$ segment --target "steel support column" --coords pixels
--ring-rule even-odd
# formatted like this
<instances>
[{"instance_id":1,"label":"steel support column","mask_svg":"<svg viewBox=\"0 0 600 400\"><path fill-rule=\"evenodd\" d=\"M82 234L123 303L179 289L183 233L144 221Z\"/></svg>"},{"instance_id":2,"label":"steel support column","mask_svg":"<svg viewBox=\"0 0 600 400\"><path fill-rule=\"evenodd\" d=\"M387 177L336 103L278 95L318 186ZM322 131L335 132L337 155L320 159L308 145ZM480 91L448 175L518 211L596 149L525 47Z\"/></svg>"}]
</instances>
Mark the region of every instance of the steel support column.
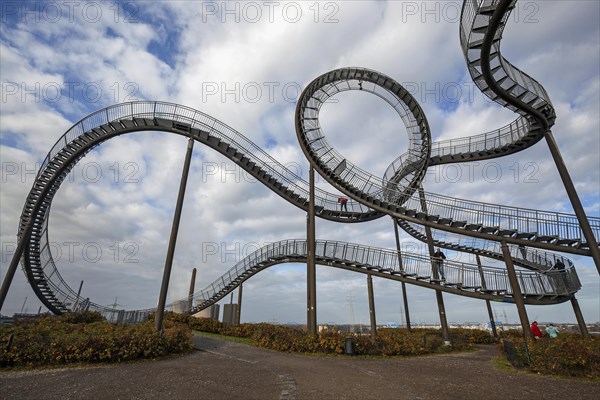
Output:
<instances>
[{"instance_id":1,"label":"steel support column","mask_svg":"<svg viewBox=\"0 0 600 400\"><path fill-rule=\"evenodd\" d=\"M545 138L557 168L570 201L579 222L581 229L590 249L591 255L595 263L598 273L600 273L600 250L598 247L598 243L590 226L589 221L586 215L572 180L551 131L548 130L545 134Z\"/></svg>"},{"instance_id":2,"label":"steel support column","mask_svg":"<svg viewBox=\"0 0 600 400\"><path fill-rule=\"evenodd\" d=\"M394 227L396 244L398 257L399 267L400 271L404 271L402 259L401 248L399 236L398 221L397 219L392 217ZM409 331L411 331L411 327L408 304L406 286L405 282L401 282L404 309L405 313L406 322L406 326Z\"/></svg>"},{"instance_id":3,"label":"steel support column","mask_svg":"<svg viewBox=\"0 0 600 400\"><path fill-rule=\"evenodd\" d=\"M369 305L370 322L371 328L371 337L373 341L377 338L376 315L373 289L372 276L371 274L367 274L368 297Z\"/></svg>"},{"instance_id":4,"label":"steel support column","mask_svg":"<svg viewBox=\"0 0 600 400\"><path fill-rule=\"evenodd\" d=\"M317 331L316 300L316 264L315 241L316 237L315 228L315 194L314 169L312 164L309 169L309 204L307 218L307 330L309 334L316 335Z\"/></svg>"},{"instance_id":5,"label":"steel support column","mask_svg":"<svg viewBox=\"0 0 600 400\"><path fill-rule=\"evenodd\" d=\"M449 331L443 298L443 293L437 289L435 291L439 314L441 328L446 347L450 345L450 336ZM433 257L435 252L433 242L431 229L429 226L425 226L428 248L431 260L432 272L434 279L439 280L439 275L438 270L434 264L434 260ZM427 213L427 206L423 188L422 185L419 189L419 194L422 211Z\"/></svg>"},{"instance_id":6,"label":"steel support column","mask_svg":"<svg viewBox=\"0 0 600 400\"><path fill-rule=\"evenodd\" d=\"M81 292L84 281L82 280L79 287L77 295L76 300L73 305L72 310L74 312L78 311L77 310L77 308L79 301Z\"/></svg>"},{"instance_id":7,"label":"steel support column","mask_svg":"<svg viewBox=\"0 0 600 400\"><path fill-rule=\"evenodd\" d=\"M187 146L187 150L184 163L174 217L169 242L167 254L157 309L155 317L156 329L162 333L162 326L167 295L171 271L174 255L178 232L181 215L185 193L193 149L194 143L194 138L189 138Z\"/></svg>"},{"instance_id":8,"label":"steel support column","mask_svg":"<svg viewBox=\"0 0 600 400\"><path fill-rule=\"evenodd\" d=\"M188 299L188 312L191 312L191 310L193 306L193 296L195 288L196 275L197 269L193 267L189 290Z\"/></svg>"},{"instance_id":9,"label":"steel support column","mask_svg":"<svg viewBox=\"0 0 600 400\"><path fill-rule=\"evenodd\" d=\"M26 242L31 234L31 229L33 225L33 221L30 221L21 236L18 240L17 248L16 248L14 253L10 264L6 271L5 277L0 290L0 311L2 310L7 294L13 279L24 250Z\"/></svg>"},{"instance_id":10,"label":"steel support column","mask_svg":"<svg viewBox=\"0 0 600 400\"><path fill-rule=\"evenodd\" d=\"M582 313L579 306L578 301L575 296L574 294L571 298L571 303L577 320L581 335L584 338L589 338L590 336Z\"/></svg>"},{"instance_id":11,"label":"steel support column","mask_svg":"<svg viewBox=\"0 0 600 400\"><path fill-rule=\"evenodd\" d=\"M241 321L241 314L242 296L242 292L243 286L240 282L240 284L238 287L238 305L236 319L237 325L240 325Z\"/></svg>"},{"instance_id":12,"label":"steel support column","mask_svg":"<svg viewBox=\"0 0 600 400\"><path fill-rule=\"evenodd\" d=\"M496 330L496 326L494 318L490 300L487 299L485 300L490 322L493 335L496 338L498 338L498 334ZM487 289L485 279L481 262L479 255L476 255L476 259L481 280L482 287L483 291Z\"/></svg>"},{"instance_id":13,"label":"steel support column","mask_svg":"<svg viewBox=\"0 0 600 400\"><path fill-rule=\"evenodd\" d=\"M533 339L528 318L526 311L522 293L518 281L516 273L510 252L506 242L502 241L501 244L504 260L507 267L508 278L513 292L513 299L517 307L518 313L522 327L524 336L526 338Z\"/></svg>"}]
</instances>

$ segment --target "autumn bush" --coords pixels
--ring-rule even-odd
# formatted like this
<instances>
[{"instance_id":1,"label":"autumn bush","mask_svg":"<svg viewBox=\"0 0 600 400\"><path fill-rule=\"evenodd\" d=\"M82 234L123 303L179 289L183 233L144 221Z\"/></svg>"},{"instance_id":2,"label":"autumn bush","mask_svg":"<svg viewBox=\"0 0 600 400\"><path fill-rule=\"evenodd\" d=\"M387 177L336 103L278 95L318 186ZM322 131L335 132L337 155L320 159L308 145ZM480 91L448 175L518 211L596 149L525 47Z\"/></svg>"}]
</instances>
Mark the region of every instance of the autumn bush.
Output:
<instances>
[{"instance_id":1,"label":"autumn bush","mask_svg":"<svg viewBox=\"0 0 600 400\"><path fill-rule=\"evenodd\" d=\"M467 350L472 348L473 344L482 343L493 343L494 339L486 331L470 332L465 329L451 330L452 347L445 346L440 330L432 329L414 329L410 331L403 329L379 329L377 338L374 342L369 335L355 335L337 332L321 332L315 338L303 330L285 326L262 323L258 324L242 324L238 326L225 326L213 320L200 318L190 318L190 322L197 330L237 337L250 338L255 346L288 352L331 354L343 354L346 337L352 336L355 354L364 355L403 356L411 356L456 350Z\"/></svg>"},{"instance_id":2,"label":"autumn bush","mask_svg":"<svg viewBox=\"0 0 600 400\"><path fill-rule=\"evenodd\" d=\"M85 315L80 318L69 314L59 317L44 317L31 321L0 327L0 366L27 366L60 365L71 363L82 363L116 362L158 357L170 354L192 351L190 328L185 324L179 324L169 320L164 321L162 336L158 334L154 325L151 321L142 324L122 326L100 321L97 315ZM13 342L8 346L10 336Z\"/></svg>"},{"instance_id":3,"label":"autumn bush","mask_svg":"<svg viewBox=\"0 0 600 400\"><path fill-rule=\"evenodd\" d=\"M582 338L579 334L569 333L561 333L559 337L554 339L546 337L539 340L527 340L518 335L511 335L510 341L515 345L520 361L531 372L554 375L577 377L600 378L600 337Z\"/></svg>"},{"instance_id":4,"label":"autumn bush","mask_svg":"<svg viewBox=\"0 0 600 400\"><path fill-rule=\"evenodd\" d=\"M451 328L450 331L451 338L454 337L466 336L468 342L475 344L493 344L497 342L496 338L494 338L492 334L486 330L478 329L455 328Z\"/></svg>"}]
</instances>

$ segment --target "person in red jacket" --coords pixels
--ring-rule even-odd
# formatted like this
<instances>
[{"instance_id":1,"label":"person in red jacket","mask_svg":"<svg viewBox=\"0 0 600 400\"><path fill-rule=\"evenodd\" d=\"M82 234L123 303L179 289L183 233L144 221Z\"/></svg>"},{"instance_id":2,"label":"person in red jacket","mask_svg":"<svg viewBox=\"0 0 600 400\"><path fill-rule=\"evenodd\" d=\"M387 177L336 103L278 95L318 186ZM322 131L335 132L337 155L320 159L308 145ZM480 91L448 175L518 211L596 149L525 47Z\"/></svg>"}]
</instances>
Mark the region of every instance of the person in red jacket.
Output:
<instances>
[{"instance_id":1,"label":"person in red jacket","mask_svg":"<svg viewBox=\"0 0 600 400\"><path fill-rule=\"evenodd\" d=\"M533 321L533 322L531 325L531 331L533 335L536 340L541 338L542 337L542 333L540 329L537 324L537 321Z\"/></svg>"}]
</instances>

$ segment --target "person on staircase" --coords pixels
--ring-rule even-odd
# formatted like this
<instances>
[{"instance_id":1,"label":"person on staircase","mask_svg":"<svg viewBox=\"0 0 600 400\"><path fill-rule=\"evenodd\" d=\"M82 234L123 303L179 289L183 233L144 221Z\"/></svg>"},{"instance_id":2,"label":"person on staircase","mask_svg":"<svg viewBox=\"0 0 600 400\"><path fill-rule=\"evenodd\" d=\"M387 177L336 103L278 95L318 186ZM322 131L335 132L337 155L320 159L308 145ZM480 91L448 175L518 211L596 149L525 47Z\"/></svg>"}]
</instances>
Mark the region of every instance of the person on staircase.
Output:
<instances>
[{"instance_id":1,"label":"person on staircase","mask_svg":"<svg viewBox=\"0 0 600 400\"><path fill-rule=\"evenodd\" d=\"M446 258L445 254L441 251L439 246L434 254L434 264L438 272L439 276L439 278L443 281L445 281L444 265L444 261Z\"/></svg>"}]
</instances>

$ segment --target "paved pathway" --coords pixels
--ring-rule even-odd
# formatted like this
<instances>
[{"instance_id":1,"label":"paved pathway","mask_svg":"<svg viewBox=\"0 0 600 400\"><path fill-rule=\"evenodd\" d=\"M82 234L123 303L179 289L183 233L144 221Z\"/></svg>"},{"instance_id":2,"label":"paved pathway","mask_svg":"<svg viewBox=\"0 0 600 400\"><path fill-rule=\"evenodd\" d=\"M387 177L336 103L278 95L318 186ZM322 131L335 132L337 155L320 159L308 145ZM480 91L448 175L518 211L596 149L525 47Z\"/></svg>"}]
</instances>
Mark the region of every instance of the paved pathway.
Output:
<instances>
[{"instance_id":1,"label":"paved pathway","mask_svg":"<svg viewBox=\"0 0 600 400\"><path fill-rule=\"evenodd\" d=\"M600 399L600 382L586 382L579 380L546 377L498 370L489 362L498 356L495 346L481 346L477 352L410 358L323 357L282 353L206 337L196 337L195 344L200 350L188 355L157 361L148 361L107 366L18 372L0 371L0 400L19 399L214 399L317 399L479 399Z\"/></svg>"}]
</instances>

